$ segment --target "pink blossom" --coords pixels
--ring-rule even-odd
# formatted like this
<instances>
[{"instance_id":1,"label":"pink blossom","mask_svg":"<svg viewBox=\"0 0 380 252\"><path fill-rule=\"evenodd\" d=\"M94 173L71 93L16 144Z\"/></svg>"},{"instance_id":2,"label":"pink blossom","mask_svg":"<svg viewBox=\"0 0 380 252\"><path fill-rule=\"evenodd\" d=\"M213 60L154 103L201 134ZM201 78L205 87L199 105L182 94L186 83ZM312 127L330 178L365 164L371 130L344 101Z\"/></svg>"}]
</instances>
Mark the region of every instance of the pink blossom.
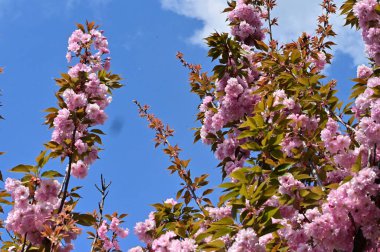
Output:
<instances>
[{"instance_id":1,"label":"pink blossom","mask_svg":"<svg viewBox=\"0 0 380 252\"><path fill-rule=\"evenodd\" d=\"M88 66L84 64L80 63L77 64L71 68L70 69L68 73L72 78L77 78L79 73L81 72L85 73L89 73L91 70L92 69Z\"/></svg>"},{"instance_id":2,"label":"pink blossom","mask_svg":"<svg viewBox=\"0 0 380 252\"><path fill-rule=\"evenodd\" d=\"M137 222L134 228L134 232L140 240L147 243L151 243L152 242L152 238L150 234L149 235L149 231L153 230L156 226L156 225L153 212L152 211L149 215L149 216L150 217L143 222Z\"/></svg>"},{"instance_id":3,"label":"pink blossom","mask_svg":"<svg viewBox=\"0 0 380 252\"><path fill-rule=\"evenodd\" d=\"M313 58L312 57L311 62L313 62L314 66L318 72L319 71L320 71L324 69L326 62L326 57L325 53L321 52L320 51L317 55L317 59Z\"/></svg>"},{"instance_id":4,"label":"pink blossom","mask_svg":"<svg viewBox=\"0 0 380 252\"><path fill-rule=\"evenodd\" d=\"M252 251L263 252L265 251L265 247L264 247L259 244L259 240L256 234L252 228L249 228L245 229L241 229L237 234L235 238L235 241L232 246L228 249L228 252L233 252Z\"/></svg>"},{"instance_id":5,"label":"pink blossom","mask_svg":"<svg viewBox=\"0 0 380 252\"><path fill-rule=\"evenodd\" d=\"M72 164L71 170L71 174L75 177L80 178L82 179L86 177L88 173L88 167L83 161L79 160L78 162Z\"/></svg>"},{"instance_id":6,"label":"pink blossom","mask_svg":"<svg viewBox=\"0 0 380 252\"><path fill-rule=\"evenodd\" d=\"M244 89L242 85L240 84L236 78L232 78L227 81L227 85L225 89L226 95L227 96L229 96L233 98L237 98L239 95L243 93Z\"/></svg>"},{"instance_id":7,"label":"pink blossom","mask_svg":"<svg viewBox=\"0 0 380 252\"><path fill-rule=\"evenodd\" d=\"M203 100L202 104L200 106L200 108L199 108L201 112L206 112L208 109L208 105L212 102L213 98L210 96L206 96Z\"/></svg>"},{"instance_id":8,"label":"pink blossom","mask_svg":"<svg viewBox=\"0 0 380 252\"><path fill-rule=\"evenodd\" d=\"M142 247L138 246L136 247L134 247L128 250L128 252L143 252L143 251Z\"/></svg>"},{"instance_id":9,"label":"pink blossom","mask_svg":"<svg viewBox=\"0 0 380 252\"><path fill-rule=\"evenodd\" d=\"M378 77L373 77L369 79L367 85L368 87L373 88L380 85L380 78Z\"/></svg>"},{"instance_id":10,"label":"pink blossom","mask_svg":"<svg viewBox=\"0 0 380 252\"><path fill-rule=\"evenodd\" d=\"M107 57L104 63L104 70L109 71L110 67L110 62L111 58L109 57Z\"/></svg>"},{"instance_id":11,"label":"pink blossom","mask_svg":"<svg viewBox=\"0 0 380 252\"><path fill-rule=\"evenodd\" d=\"M37 201L46 202L53 202L57 201L58 195L60 189L60 185L58 181L56 180L43 180L42 182L41 180L40 186L36 191L34 196Z\"/></svg>"},{"instance_id":12,"label":"pink blossom","mask_svg":"<svg viewBox=\"0 0 380 252\"><path fill-rule=\"evenodd\" d=\"M360 78L366 78L370 77L373 73L373 70L370 68L364 65L359 65L357 69L357 77Z\"/></svg>"},{"instance_id":13,"label":"pink blossom","mask_svg":"<svg viewBox=\"0 0 380 252\"><path fill-rule=\"evenodd\" d=\"M305 187L303 183L295 179L291 173L288 173L278 178L278 180L280 184L280 186L278 190L280 194L286 194L290 196L294 196L294 191L298 189L303 188Z\"/></svg>"},{"instance_id":14,"label":"pink blossom","mask_svg":"<svg viewBox=\"0 0 380 252\"><path fill-rule=\"evenodd\" d=\"M366 51L370 58L374 59L374 60L378 65L380 61L380 47L378 42L380 38L379 25L379 21L380 19L378 15L375 10L375 8L377 5L377 0L360 0L362 1L357 1L353 8L354 13L359 20L359 25L362 30L362 35L365 45Z\"/></svg>"},{"instance_id":15,"label":"pink blossom","mask_svg":"<svg viewBox=\"0 0 380 252\"><path fill-rule=\"evenodd\" d=\"M66 103L69 110L74 110L81 107L85 107L87 104L87 97L82 93L78 94L76 93L71 89L66 89L62 95L65 100Z\"/></svg>"},{"instance_id":16,"label":"pink blossom","mask_svg":"<svg viewBox=\"0 0 380 252\"><path fill-rule=\"evenodd\" d=\"M177 204L178 202L172 198L170 198L164 201L165 204L169 204L173 206Z\"/></svg>"},{"instance_id":17,"label":"pink blossom","mask_svg":"<svg viewBox=\"0 0 380 252\"><path fill-rule=\"evenodd\" d=\"M216 221L222 219L226 217L231 217L232 215L231 210L232 212L232 208L228 206L227 207L223 207L217 208L207 207L206 210L208 211L211 218Z\"/></svg>"},{"instance_id":18,"label":"pink blossom","mask_svg":"<svg viewBox=\"0 0 380 252\"><path fill-rule=\"evenodd\" d=\"M85 158L84 157L84 162L89 165L93 163L98 157L98 149L96 147L92 147L92 148Z\"/></svg>"},{"instance_id":19,"label":"pink blossom","mask_svg":"<svg viewBox=\"0 0 380 252\"><path fill-rule=\"evenodd\" d=\"M155 251L160 252L165 252L169 250L169 246L171 245L171 239L177 236L173 231L169 231L162 235L160 237L153 241L152 245L152 249Z\"/></svg>"},{"instance_id":20,"label":"pink blossom","mask_svg":"<svg viewBox=\"0 0 380 252\"><path fill-rule=\"evenodd\" d=\"M88 147L89 146L80 139L79 139L75 142L75 146L79 154L82 154L87 151Z\"/></svg>"},{"instance_id":21,"label":"pink blossom","mask_svg":"<svg viewBox=\"0 0 380 252\"><path fill-rule=\"evenodd\" d=\"M103 124L107 118L107 116L103 110L101 110L98 104L93 104L91 103L87 105L86 110L87 115L89 119L93 120L95 124Z\"/></svg>"},{"instance_id":22,"label":"pink blossom","mask_svg":"<svg viewBox=\"0 0 380 252\"><path fill-rule=\"evenodd\" d=\"M72 56L70 52L67 52L66 57L68 63L70 63L72 59Z\"/></svg>"}]
</instances>

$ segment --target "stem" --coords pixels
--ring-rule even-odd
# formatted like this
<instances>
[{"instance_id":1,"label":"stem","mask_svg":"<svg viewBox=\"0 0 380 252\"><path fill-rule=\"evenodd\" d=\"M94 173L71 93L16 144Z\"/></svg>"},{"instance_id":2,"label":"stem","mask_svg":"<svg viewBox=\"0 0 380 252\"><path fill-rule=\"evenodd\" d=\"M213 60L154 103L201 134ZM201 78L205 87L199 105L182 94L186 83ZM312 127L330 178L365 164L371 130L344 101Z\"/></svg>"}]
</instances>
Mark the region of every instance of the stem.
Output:
<instances>
[{"instance_id":1,"label":"stem","mask_svg":"<svg viewBox=\"0 0 380 252\"><path fill-rule=\"evenodd\" d=\"M97 228L100 226L103 219L103 213L105 200L108 194L108 192L107 190L111 184L111 181L107 186L105 180L103 177L103 175L101 175L101 190L96 184L95 186L101 193L102 194L102 198L100 202L98 203L99 207L99 211L100 217ZM92 243L90 252L94 251L94 247L99 237L97 232L96 231L96 235Z\"/></svg>"},{"instance_id":2,"label":"stem","mask_svg":"<svg viewBox=\"0 0 380 252\"><path fill-rule=\"evenodd\" d=\"M356 130L348 124L345 122L344 122L342 118L334 113L334 112L329 109L325 107L325 109L326 113L330 116L332 115L341 123L348 129L352 131L353 132L357 131Z\"/></svg>"},{"instance_id":3,"label":"stem","mask_svg":"<svg viewBox=\"0 0 380 252\"><path fill-rule=\"evenodd\" d=\"M32 243L29 243L26 249L26 251L30 251L28 250L32 247Z\"/></svg>"},{"instance_id":4,"label":"stem","mask_svg":"<svg viewBox=\"0 0 380 252\"><path fill-rule=\"evenodd\" d=\"M205 211L201 204L201 200L196 194L195 189L192 185L193 183L191 177L186 175L186 169L181 164L175 163L178 169L176 170L179 176L185 183L187 188L191 195L193 200L194 200L201 211L205 213ZM159 135L158 145L163 144L164 146L167 145L169 149L173 148L168 139L168 137L172 136L171 131L167 129L165 129L161 121L158 118L161 126L151 126L156 132L156 136ZM148 108L142 106L137 100L132 101L136 104L140 112L140 116L146 118L148 122L152 123L156 119L153 115L148 113ZM173 155L169 153L170 159L181 160L179 157L178 151L175 151Z\"/></svg>"},{"instance_id":5,"label":"stem","mask_svg":"<svg viewBox=\"0 0 380 252\"><path fill-rule=\"evenodd\" d=\"M67 196L67 192L70 179L71 176L72 162L73 153L75 141L76 132L77 128L76 124L74 124L74 128L72 137L71 142L71 152L69 156L69 162L68 169L65 176L64 181L64 188L62 198L58 212L58 214L62 212L65 202Z\"/></svg>"},{"instance_id":6,"label":"stem","mask_svg":"<svg viewBox=\"0 0 380 252\"><path fill-rule=\"evenodd\" d=\"M376 154L377 144L374 145L373 156L373 160L371 166L374 166L376 163L376 158L377 152Z\"/></svg>"},{"instance_id":7,"label":"stem","mask_svg":"<svg viewBox=\"0 0 380 252\"><path fill-rule=\"evenodd\" d=\"M268 21L269 31L270 41L273 41L272 32L271 16L271 9L268 2L267 1L267 5Z\"/></svg>"},{"instance_id":8,"label":"stem","mask_svg":"<svg viewBox=\"0 0 380 252\"><path fill-rule=\"evenodd\" d=\"M181 179L186 183L186 187L190 192L194 201L195 201L201 211L204 212L204 208L203 207L200 203L201 201L199 197L196 194L195 190L191 185L193 181L192 181L191 177L189 177L184 173L179 172L182 171L186 171L181 169L181 170L178 171L178 173ZM172 146L170 143L165 134L165 141L166 145L171 146ZM179 155L177 153L174 158L175 158L179 159Z\"/></svg>"},{"instance_id":9,"label":"stem","mask_svg":"<svg viewBox=\"0 0 380 252\"><path fill-rule=\"evenodd\" d=\"M9 237L12 238L13 241L15 241L15 236L12 235L9 231L10 230L5 229Z\"/></svg>"},{"instance_id":10,"label":"stem","mask_svg":"<svg viewBox=\"0 0 380 252\"><path fill-rule=\"evenodd\" d=\"M27 238L26 240L27 236L27 232L26 234L25 232L23 245L21 251L24 252L26 244Z\"/></svg>"},{"instance_id":11,"label":"stem","mask_svg":"<svg viewBox=\"0 0 380 252\"><path fill-rule=\"evenodd\" d=\"M322 187L321 188L323 189L324 192L325 189L323 185L322 181L319 176L317 172L317 170L312 161L310 160L309 159L309 164L310 164L314 172L312 172L315 177L317 180L318 185Z\"/></svg>"},{"instance_id":12,"label":"stem","mask_svg":"<svg viewBox=\"0 0 380 252\"><path fill-rule=\"evenodd\" d=\"M370 167L371 165L371 163L372 151L370 147L368 150L368 155L367 166Z\"/></svg>"},{"instance_id":13,"label":"stem","mask_svg":"<svg viewBox=\"0 0 380 252\"><path fill-rule=\"evenodd\" d=\"M72 159L75 141L76 131L77 127L75 122L74 124L74 128L72 137L71 142L69 158L68 170L66 172L63 184L63 187L62 186L60 192L61 193L63 193L60 205L58 209L58 213L56 214L60 214L62 212L65 202L67 196L67 192L71 174L72 163ZM47 243L47 246L50 246L50 251L53 251L55 244L48 239L46 237L45 239ZM55 226L53 230L55 230L56 226ZM63 192L62 191L62 187L63 189L64 188Z\"/></svg>"}]
</instances>

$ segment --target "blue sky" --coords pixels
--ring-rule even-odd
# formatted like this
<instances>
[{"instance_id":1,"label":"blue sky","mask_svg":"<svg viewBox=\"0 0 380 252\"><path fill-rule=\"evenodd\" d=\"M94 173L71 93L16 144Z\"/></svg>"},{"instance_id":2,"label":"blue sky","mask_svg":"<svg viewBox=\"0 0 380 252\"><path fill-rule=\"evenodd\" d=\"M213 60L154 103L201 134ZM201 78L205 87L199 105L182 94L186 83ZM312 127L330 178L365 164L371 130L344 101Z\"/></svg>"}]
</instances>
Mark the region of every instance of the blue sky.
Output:
<instances>
[{"instance_id":1,"label":"blue sky","mask_svg":"<svg viewBox=\"0 0 380 252\"><path fill-rule=\"evenodd\" d=\"M74 179L72 185L85 185L81 192L84 197L79 204L80 211L91 211L96 208L100 197L93 185L99 182L101 173L108 180L112 180L111 192L106 202L106 213L115 211L129 213L125 225L132 231L129 237L121 242L124 250L138 244L132 230L135 223L144 220L152 209L149 205L174 196L179 187L179 180L165 169L169 163L163 153L153 147L153 133L148 129L145 121L138 117L133 98L150 105L153 112L177 131L175 140L184 150L184 158L192 158L191 167L195 174L212 173L212 185L217 185L220 181L217 163L209 149L201 144L192 144L193 140L191 128L197 126L195 119L198 98L189 92L188 73L175 58L176 51L182 51L188 61L202 64L205 69L210 69L213 65L207 57L207 51L201 45L203 36L211 31L225 29L223 15L218 14L224 0L148 0L132 1L110 0L0 0L0 47L2 51L0 62L5 71L0 77L0 87L2 91L0 112L6 119L0 122L0 150L7 154L0 157L3 176L18 176L4 171L20 163L32 164L42 148L42 144L49 141L51 133L43 123L44 109L56 105L54 93L57 89L53 79L68 68L65 56L68 37L75 28L75 23L94 21L101 26L109 40L112 60L112 72L122 75L125 87L115 92L113 101L108 110L109 119L102 129L108 134L103 138L105 151L100 154L101 159L92 166L88 177L83 180ZM334 64L326 71L339 81L340 96L346 99L351 84L349 79L354 77L356 70L355 64L363 61L358 35L339 27L342 37ZM318 1L310 1L314 7L305 12L295 11L293 16L294 6L302 7L308 1L296 0L287 0L289 5L283 5L278 13L284 16L284 29L278 31L278 39L288 40L304 29L312 30L313 26L300 15L311 16L312 20L319 14L317 7ZM75 243L76 251L82 251L89 247L85 234ZM66 165L53 162L45 168L64 171Z\"/></svg>"}]
</instances>

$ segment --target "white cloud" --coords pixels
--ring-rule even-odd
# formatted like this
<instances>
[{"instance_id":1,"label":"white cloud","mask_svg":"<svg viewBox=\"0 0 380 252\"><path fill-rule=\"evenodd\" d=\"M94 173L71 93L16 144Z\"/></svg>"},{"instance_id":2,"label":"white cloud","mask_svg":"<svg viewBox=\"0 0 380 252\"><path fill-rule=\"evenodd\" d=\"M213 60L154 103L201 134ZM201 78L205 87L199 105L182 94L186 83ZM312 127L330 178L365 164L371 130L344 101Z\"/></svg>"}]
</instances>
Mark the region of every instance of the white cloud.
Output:
<instances>
[{"instance_id":1,"label":"white cloud","mask_svg":"<svg viewBox=\"0 0 380 252\"><path fill-rule=\"evenodd\" d=\"M226 15L222 14L222 12L226 6L226 0L161 0L162 7L169 10L173 11L179 14L187 17L196 19L202 21L203 25L202 29L196 30L194 34L190 39L192 43L203 45L203 38L207 37L211 33L215 31L227 31L227 27L225 23Z\"/></svg>"},{"instance_id":2,"label":"white cloud","mask_svg":"<svg viewBox=\"0 0 380 252\"><path fill-rule=\"evenodd\" d=\"M304 31L312 34L316 27L316 19L321 13L320 0L277 0L278 4L273 15L279 17L279 27L274 29L274 38L284 42L294 40ZM178 14L201 21L204 25L200 30L196 30L190 40L193 44L203 44L203 38L207 37L212 32L216 30L220 32L229 30L225 21L226 15L221 13L226 6L226 0L161 0L162 8L170 10ZM351 56L356 64L362 63L366 62L364 54L364 49L359 32L347 27L343 27L343 17L336 16L332 20L334 25L334 29L338 34L335 41L338 45L334 49ZM338 7L344 0L336 0Z\"/></svg>"}]
</instances>

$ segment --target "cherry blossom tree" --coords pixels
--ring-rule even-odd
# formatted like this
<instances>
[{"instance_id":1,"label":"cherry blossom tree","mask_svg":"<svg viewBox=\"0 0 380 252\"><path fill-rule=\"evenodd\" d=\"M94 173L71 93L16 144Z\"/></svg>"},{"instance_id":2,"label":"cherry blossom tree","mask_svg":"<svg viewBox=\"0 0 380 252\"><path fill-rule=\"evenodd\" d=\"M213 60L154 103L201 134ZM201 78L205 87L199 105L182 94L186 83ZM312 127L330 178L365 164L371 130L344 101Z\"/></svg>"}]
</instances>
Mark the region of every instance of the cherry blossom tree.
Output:
<instances>
[{"instance_id":1,"label":"cherry blossom tree","mask_svg":"<svg viewBox=\"0 0 380 252\"><path fill-rule=\"evenodd\" d=\"M103 31L93 23L79 26L69 38L67 60L76 63L60 78L56 79L59 89L56 94L58 107L47 108L46 125L53 129L51 139L37 158L35 165L18 165L10 171L22 173L22 179L6 178L5 189L0 192L1 203L11 205L1 210L10 208L3 227L8 233L9 241L3 241L2 251L73 251L75 238L82 233L82 226L91 226L95 230L87 232L92 240L91 251L158 251L162 252L225 251L236 252L253 251L377 251L380 247L380 43L380 3L375 0L346 0L340 9L348 24L361 31L369 63L358 67L351 96L352 102L345 104L336 97L336 81L325 76L325 67L331 63L334 32L330 20L337 8L332 0L321 0L322 12L317 21L315 34L303 33L291 43L280 43L271 29L280 22L271 15L277 0L231 0L225 10L228 14L229 33L213 33L206 40L209 47L209 57L216 62L211 74L203 71L201 66L188 63L182 53L177 54L178 59L190 72L189 79L192 92L200 98L198 124L193 140L202 142L210 147L219 163L223 191L218 202L212 202L210 195L216 194L208 185L208 174L192 177L190 161L182 157L181 148L170 141L175 131L150 112L150 107L135 101L140 115L155 133L155 147L161 147L170 162L169 171L181 179L180 189L163 202L153 204L154 209L144 221L136 223L133 231L142 244L132 248L120 248L118 240L127 237L129 231L121 226L126 214L106 215L103 211L110 184L101 177L99 209L91 213L77 213L75 207L80 198L76 188L70 188L70 179L86 179L91 164L98 158L103 132L95 127L106 122L105 108L111 103L111 91L121 87L119 76L111 73L108 43ZM59 157L65 167L55 170L44 170L46 162Z\"/></svg>"}]
</instances>

